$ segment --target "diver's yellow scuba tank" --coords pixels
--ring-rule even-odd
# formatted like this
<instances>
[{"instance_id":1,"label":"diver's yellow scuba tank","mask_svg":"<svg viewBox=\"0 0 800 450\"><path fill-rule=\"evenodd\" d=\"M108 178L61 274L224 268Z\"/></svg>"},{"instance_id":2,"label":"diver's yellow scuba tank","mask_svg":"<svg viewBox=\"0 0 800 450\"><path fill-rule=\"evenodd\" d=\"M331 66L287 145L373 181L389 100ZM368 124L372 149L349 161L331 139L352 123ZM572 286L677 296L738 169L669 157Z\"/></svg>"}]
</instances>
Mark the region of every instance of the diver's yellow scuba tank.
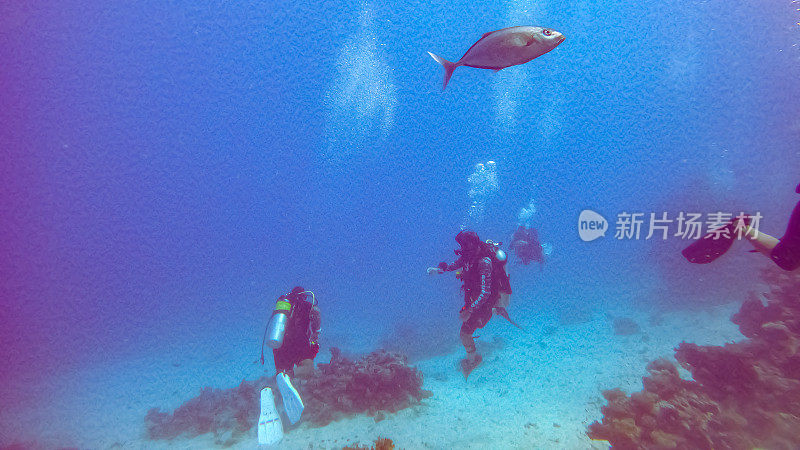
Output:
<instances>
[{"instance_id":1,"label":"diver's yellow scuba tank","mask_svg":"<svg viewBox=\"0 0 800 450\"><path fill-rule=\"evenodd\" d=\"M287 323L292 310L292 306L286 295L283 295L278 298L267 328L267 335L266 340L269 347L276 349L282 346Z\"/></svg>"},{"instance_id":2,"label":"diver's yellow scuba tank","mask_svg":"<svg viewBox=\"0 0 800 450\"><path fill-rule=\"evenodd\" d=\"M289 300L289 294L282 294L277 300L268 324L265 328L262 341L260 361L263 366L265 361L264 356L264 348L265 344L274 349L278 349L282 346L289 318L291 317L293 310L292 304ZM312 298L311 305L317 307L317 302L315 294L311 291L301 291L302 294L310 294ZM309 323L309 335L312 335L311 323Z\"/></svg>"}]
</instances>

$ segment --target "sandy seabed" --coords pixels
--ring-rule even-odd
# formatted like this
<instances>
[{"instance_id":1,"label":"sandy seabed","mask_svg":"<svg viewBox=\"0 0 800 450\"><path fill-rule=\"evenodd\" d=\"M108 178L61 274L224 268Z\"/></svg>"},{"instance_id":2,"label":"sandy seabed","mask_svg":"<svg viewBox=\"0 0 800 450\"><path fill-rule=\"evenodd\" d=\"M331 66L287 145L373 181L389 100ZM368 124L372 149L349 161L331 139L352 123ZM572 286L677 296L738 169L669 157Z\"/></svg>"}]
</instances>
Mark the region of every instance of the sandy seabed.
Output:
<instances>
[{"instance_id":1,"label":"sandy seabed","mask_svg":"<svg viewBox=\"0 0 800 450\"><path fill-rule=\"evenodd\" d=\"M682 341L718 345L743 338L729 317L740 307L738 302L699 310L664 313L655 318L649 314L627 315L642 327L641 333L623 336L615 335L608 315L595 313L588 322L560 325L545 321L529 325L527 335L496 316L480 333L479 348L486 356L467 382L456 368L464 350L416 363L424 375L424 387L434 394L416 406L389 415L379 422L368 416L357 416L317 428L301 425L288 431L278 449L339 449L347 445L370 444L378 437L391 438L398 448L415 449L482 448L559 448L572 449L609 448L605 441L591 441L585 434L588 424L601 418L602 390L618 387L629 393L640 389L648 361L673 354L673 348ZM32 390L32 406L7 412L0 421L0 445L18 442L38 442L45 448L72 446L83 449L180 449L221 448L210 434L189 439L153 442L144 438L144 414L153 406L171 409L199 393L202 386L233 387L231 379L252 379L261 374L252 368L252 354L231 358L230 349L218 346L217 350L177 358L165 356L122 361L61 375L57 381ZM227 449L258 448L255 427ZM212 371L216 359L226 370ZM248 361L239 366L229 364L231 360ZM324 362L328 354L321 354L317 362Z\"/></svg>"}]
</instances>

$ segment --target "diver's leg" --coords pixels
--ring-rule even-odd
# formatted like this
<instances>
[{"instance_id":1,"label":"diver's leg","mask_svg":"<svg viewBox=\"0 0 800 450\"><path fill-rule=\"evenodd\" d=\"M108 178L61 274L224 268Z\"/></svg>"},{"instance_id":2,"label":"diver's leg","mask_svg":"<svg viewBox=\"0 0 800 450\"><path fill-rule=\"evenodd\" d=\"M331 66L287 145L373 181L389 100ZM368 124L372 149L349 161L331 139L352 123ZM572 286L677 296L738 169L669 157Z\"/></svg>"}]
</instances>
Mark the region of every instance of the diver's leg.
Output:
<instances>
[{"instance_id":1,"label":"diver's leg","mask_svg":"<svg viewBox=\"0 0 800 450\"><path fill-rule=\"evenodd\" d=\"M300 361L295 369L295 377L300 378L308 378L313 375L315 370L314 363L312 359L304 359Z\"/></svg>"},{"instance_id":2,"label":"diver's leg","mask_svg":"<svg viewBox=\"0 0 800 450\"><path fill-rule=\"evenodd\" d=\"M291 371L292 364L288 355L284 348L273 349L273 357L276 374L283 372Z\"/></svg>"},{"instance_id":3,"label":"diver's leg","mask_svg":"<svg viewBox=\"0 0 800 450\"><path fill-rule=\"evenodd\" d=\"M788 223L786 231L782 237L772 250L769 256L781 269L788 271L794 271L800 268L800 202L798 202L793 210Z\"/></svg>"},{"instance_id":4,"label":"diver's leg","mask_svg":"<svg viewBox=\"0 0 800 450\"><path fill-rule=\"evenodd\" d=\"M476 348L473 336L474 328L468 326L467 322L463 322L460 332L460 337L463 345L468 355L476 352Z\"/></svg>"},{"instance_id":5,"label":"diver's leg","mask_svg":"<svg viewBox=\"0 0 800 450\"><path fill-rule=\"evenodd\" d=\"M466 322L462 325L461 334L460 332L461 339L467 353L465 358L460 361L461 370L466 380L472 371L481 363L482 359L481 355L477 352L472 334L474 330L473 328L466 330Z\"/></svg>"},{"instance_id":6,"label":"diver's leg","mask_svg":"<svg viewBox=\"0 0 800 450\"><path fill-rule=\"evenodd\" d=\"M465 363L469 366L473 365L480 357L476 350L476 346L474 341L473 334L477 328L474 320L472 317L463 323L460 330L460 337L463 345L466 351L466 357L462 362L462 367Z\"/></svg>"},{"instance_id":7,"label":"diver's leg","mask_svg":"<svg viewBox=\"0 0 800 450\"><path fill-rule=\"evenodd\" d=\"M771 259L781 268L788 271L796 270L800 265L800 201L793 209L785 234L779 239L749 227L744 235L751 243L756 250Z\"/></svg>"},{"instance_id":8,"label":"diver's leg","mask_svg":"<svg viewBox=\"0 0 800 450\"><path fill-rule=\"evenodd\" d=\"M757 230L749 226L747 230L744 234L744 237L749 241L758 252L763 254L769 258L772 251L779 241L777 238Z\"/></svg>"},{"instance_id":9,"label":"diver's leg","mask_svg":"<svg viewBox=\"0 0 800 450\"><path fill-rule=\"evenodd\" d=\"M463 323L460 332L461 339L467 353L466 357L460 361L462 372L467 380L472 371L482 362L482 356L476 350L473 334L477 328L483 328L491 317L492 311L491 307L476 311L473 311L472 315Z\"/></svg>"}]
</instances>

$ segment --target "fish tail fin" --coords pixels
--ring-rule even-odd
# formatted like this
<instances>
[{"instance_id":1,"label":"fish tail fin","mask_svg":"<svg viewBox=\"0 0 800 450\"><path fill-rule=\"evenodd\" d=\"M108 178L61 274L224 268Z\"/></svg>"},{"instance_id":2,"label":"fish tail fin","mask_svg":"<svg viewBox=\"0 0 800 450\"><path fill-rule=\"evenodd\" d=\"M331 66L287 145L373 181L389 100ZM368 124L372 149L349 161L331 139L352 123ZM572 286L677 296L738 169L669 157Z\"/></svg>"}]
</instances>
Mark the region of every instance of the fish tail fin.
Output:
<instances>
[{"instance_id":1,"label":"fish tail fin","mask_svg":"<svg viewBox=\"0 0 800 450\"><path fill-rule=\"evenodd\" d=\"M452 75L454 70L459 66L459 64L451 62L431 52L427 52L435 61L443 66L444 70L444 75L442 91L444 91Z\"/></svg>"}]
</instances>

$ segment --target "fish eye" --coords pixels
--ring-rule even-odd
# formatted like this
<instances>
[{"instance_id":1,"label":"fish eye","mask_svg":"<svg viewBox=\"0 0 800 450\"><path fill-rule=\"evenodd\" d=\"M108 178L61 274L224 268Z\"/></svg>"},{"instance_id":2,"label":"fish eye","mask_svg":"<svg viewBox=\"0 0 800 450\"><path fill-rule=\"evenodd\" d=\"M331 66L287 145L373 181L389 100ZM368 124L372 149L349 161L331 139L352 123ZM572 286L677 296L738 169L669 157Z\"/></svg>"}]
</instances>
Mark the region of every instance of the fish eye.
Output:
<instances>
[{"instance_id":1,"label":"fish eye","mask_svg":"<svg viewBox=\"0 0 800 450\"><path fill-rule=\"evenodd\" d=\"M551 30L547 29L543 29L542 32L545 36L548 36L552 35L552 34Z\"/></svg>"}]
</instances>

